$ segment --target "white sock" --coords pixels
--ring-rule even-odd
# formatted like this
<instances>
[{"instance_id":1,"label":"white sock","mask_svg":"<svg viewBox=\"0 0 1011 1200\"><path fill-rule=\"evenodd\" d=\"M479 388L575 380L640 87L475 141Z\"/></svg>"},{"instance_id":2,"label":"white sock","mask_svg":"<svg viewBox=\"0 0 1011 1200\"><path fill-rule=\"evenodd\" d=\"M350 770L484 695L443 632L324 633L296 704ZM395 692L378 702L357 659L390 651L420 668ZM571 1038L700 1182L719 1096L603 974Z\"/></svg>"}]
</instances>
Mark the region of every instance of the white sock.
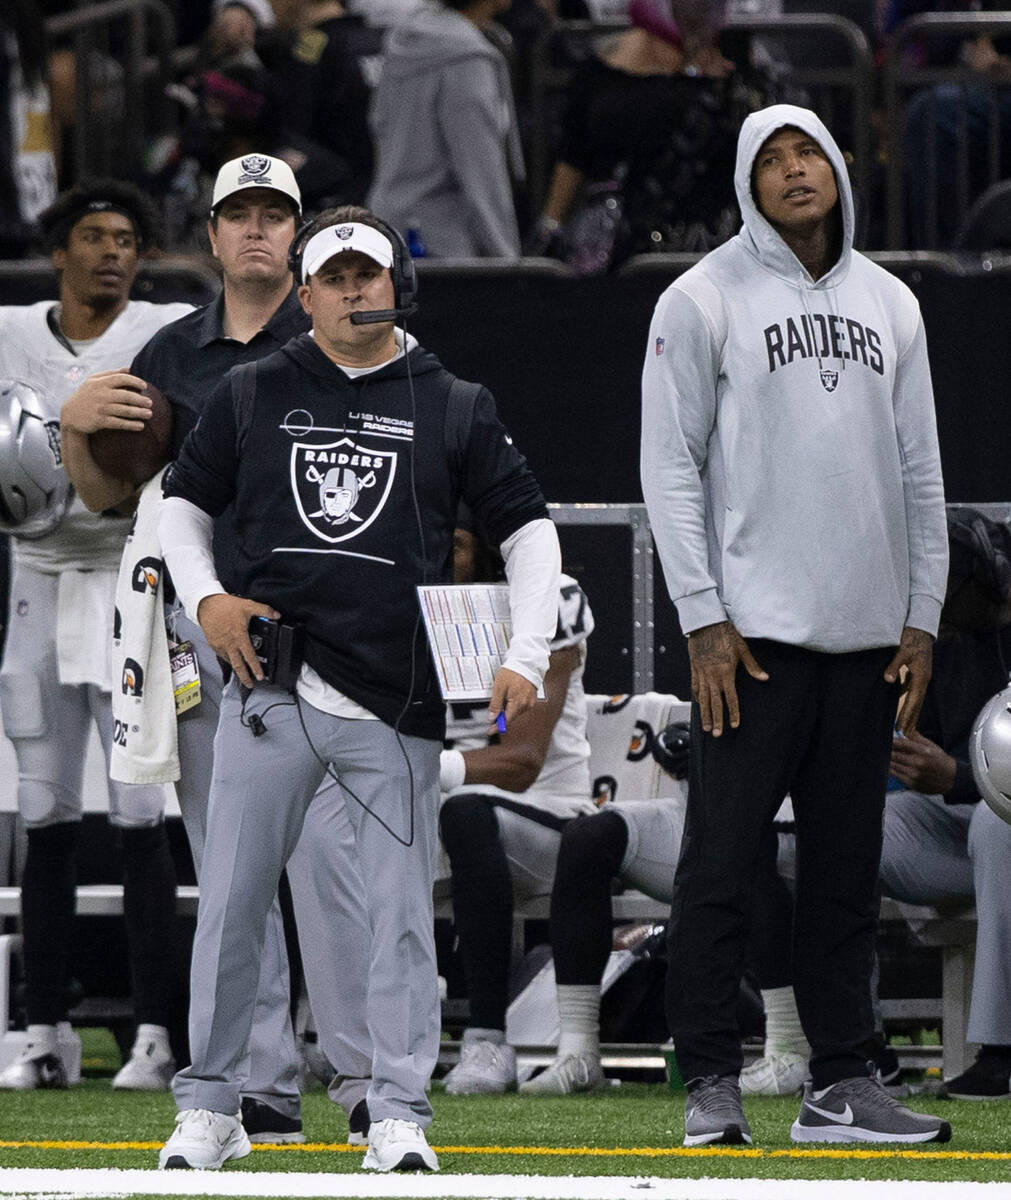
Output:
<instances>
[{"instance_id":1,"label":"white sock","mask_svg":"<svg viewBox=\"0 0 1011 1200\"><path fill-rule=\"evenodd\" d=\"M764 1052L766 1056L778 1053L792 1053L810 1057L811 1049L802 1029L792 986L761 990L766 1019Z\"/></svg>"},{"instance_id":2,"label":"white sock","mask_svg":"<svg viewBox=\"0 0 1011 1200\"><path fill-rule=\"evenodd\" d=\"M470 1027L464 1030L462 1039L463 1043L468 1043L478 1041L486 1041L499 1046L505 1042L505 1035L503 1030Z\"/></svg>"},{"instance_id":3,"label":"white sock","mask_svg":"<svg viewBox=\"0 0 1011 1200\"><path fill-rule=\"evenodd\" d=\"M599 984L582 985L557 985L556 990L560 1024L560 1034L558 1052L558 1058L589 1052L599 1057L599 1015L601 999L601 990Z\"/></svg>"},{"instance_id":4,"label":"white sock","mask_svg":"<svg viewBox=\"0 0 1011 1200\"><path fill-rule=\"evenodd\" d=\"M49 1051L55 1053L57 1045L57 1026L45 1024L29 1024L26 1029L28 1043L47 1047Z\"/></svg>"},{"instance_id":5,"label":"white sock","mask_svg":"<svg viewBox=\"0 0 1011 1200\"><path fill-rule=\"evenodd\" d=\"M159 1025L142 1023L137 1028L135 1040L135 1044L147 1041L156 1041L165 1048L169 1049L169 1036L167 1028Z\"/></svg>"}]
</instances>

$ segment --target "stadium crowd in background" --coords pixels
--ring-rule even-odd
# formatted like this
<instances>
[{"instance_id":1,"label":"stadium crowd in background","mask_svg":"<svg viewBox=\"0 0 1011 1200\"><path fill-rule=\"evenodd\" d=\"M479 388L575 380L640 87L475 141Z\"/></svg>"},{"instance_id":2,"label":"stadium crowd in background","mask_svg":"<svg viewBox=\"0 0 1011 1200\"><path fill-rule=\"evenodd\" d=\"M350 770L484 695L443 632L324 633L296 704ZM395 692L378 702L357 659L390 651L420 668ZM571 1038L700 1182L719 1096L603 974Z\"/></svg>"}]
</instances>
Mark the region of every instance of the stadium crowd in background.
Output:
<instances>
[{"instance_id":1,"label":"stadium crowd in background","mask_svg":"<svg viewBox=\"0 0 1011 1200\"><path fill-rule=\"evenodd\" d=\"M177 47L168 128L148 129L144 161L128 167L163 206L167 250L199 251L206 201L217 165L255 147L285 159L296 173L307 211L370 197L408 232L414 254L517 257L522 251L552 254L583 271L611 269L635 252L706 250L734 233L737 213L720 167L745 113L777 100L808 102L795 78L811 57L836 65L839 33L808 31L806 42L724 28L728 16L771 21L784 11L782 0L616 0L490 0L448 8L437 0L201 0L190 5L173 0ZM905 212L909 246L956 245L968 205L1011 163L1007 54L1001 37L964 35L910 41L905 60L925 70L962 64L968 79L910 89L908 118L897 144L906 171ZM10 64L21 58L11 47L20 38L34 105L46 105L40 84L48 78L55 151L64 187L77 177L75 128L79 120L74 42L66 33L43 46L39 18L69 10L68 0L15 0L7 23L20 31L6 46ZM881 66L897 26L918 13L999 10L999 0L971 6L896 0L879 5L812 5L811 11L855 19ZM869 161L860 165L870 188L858 198L858 236L883 245L887 214L880 162L894 152L876 86ZM117 34L90 58L94 113L113 121L124 100L123 38ZM567 33L571 19L628 20L632 28L584 42ZM856 151L855 111L844 93L830 123L848 156ZM546 53L550 73L534 86L534 59ZM455 92L467 103L438 101Z\"/></svg>"},{"instance_id":2,"label":"stadium crowd in background","mask_svg":"<svg viewBox=\"0 0 1011 1200\"><path fill-rule=\"evenodd\" d=\"M692 4L662 0L630 0L630 28L579 67L567 91L560 144L543 213L528 248L533 252L556 254L582 274L612 269L632 255L650 252L705 252L737 232L739 216L732 186L732 169L738 131L745 115L781 97L775 79L744 62L736 64L723 57L718 41L722 4Z\"/></svg>"},{"instance_id":3,"label":"stadium crowd in background","mask_svg":"<svg viewBox=\"0 0 1011 1200\"><path fill-rule=\"evenodd\" d=\"M56 199L57 185L56 135L52 121L42 16L31 0L15 0L0 18L0 257L19 257L31 247L39 216Z\"/></svg>"}]
</instances>

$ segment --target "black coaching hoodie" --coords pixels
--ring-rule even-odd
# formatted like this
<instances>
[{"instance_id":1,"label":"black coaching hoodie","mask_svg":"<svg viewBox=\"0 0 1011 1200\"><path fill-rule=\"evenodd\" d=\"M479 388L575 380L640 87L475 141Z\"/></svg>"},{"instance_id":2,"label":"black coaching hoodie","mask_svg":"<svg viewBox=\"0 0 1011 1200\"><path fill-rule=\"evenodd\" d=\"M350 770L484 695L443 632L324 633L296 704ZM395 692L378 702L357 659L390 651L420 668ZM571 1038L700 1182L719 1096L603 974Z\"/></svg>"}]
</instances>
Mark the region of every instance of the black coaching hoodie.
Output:
<instances>
[{"instance_id":1,"label":"black coaching hoodie","mask_svg":"<svg viewBox=\"0 0 1011 1200\"><path fill-rule=\"evenodd\" d=\"M453 532L459 500L464 498L496 544L547 512L539 487L498 417L488 390L455 381L434 356L417 346L377 371L352 380L304 333L255 365L255 391L250 401L237 400L239 367L215 391L165 479L164 496L182 498L215 517L234 499L237 546L235 592L267 604L306 627L306 660L326 682L406 734L442 737L444 711L424 634L418 627L417 584L451 581Z\"/></svg>"}]
</instances>

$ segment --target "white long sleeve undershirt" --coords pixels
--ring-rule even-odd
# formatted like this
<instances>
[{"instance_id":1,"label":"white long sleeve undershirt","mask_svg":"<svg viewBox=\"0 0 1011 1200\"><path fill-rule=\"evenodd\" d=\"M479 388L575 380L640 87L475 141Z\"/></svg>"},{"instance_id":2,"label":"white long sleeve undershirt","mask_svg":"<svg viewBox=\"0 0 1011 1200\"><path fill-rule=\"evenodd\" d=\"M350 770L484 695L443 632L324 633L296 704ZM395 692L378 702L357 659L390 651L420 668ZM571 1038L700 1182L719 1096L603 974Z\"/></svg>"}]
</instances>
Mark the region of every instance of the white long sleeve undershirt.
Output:
<instances>
[{"instance_id":1,"label":"white long sleeve undershirt","mask_svg":"<svg viewBox=\"0 0 1011 1200\"><path fill-rule=\"evenodd\" d=\"M513 632L503 666L519 674L539 687L548 667L549 647L556 628L560 566L560 551L554 523L545 517L526 523L500 545L508 579ZM190 617L196 622L200 602L209 595L226 593L217 575L212 552L213 518L191 502L177 496L162 499L159 517L159 535L163 554L178 596Z\"/></svg>"}]
</instances>

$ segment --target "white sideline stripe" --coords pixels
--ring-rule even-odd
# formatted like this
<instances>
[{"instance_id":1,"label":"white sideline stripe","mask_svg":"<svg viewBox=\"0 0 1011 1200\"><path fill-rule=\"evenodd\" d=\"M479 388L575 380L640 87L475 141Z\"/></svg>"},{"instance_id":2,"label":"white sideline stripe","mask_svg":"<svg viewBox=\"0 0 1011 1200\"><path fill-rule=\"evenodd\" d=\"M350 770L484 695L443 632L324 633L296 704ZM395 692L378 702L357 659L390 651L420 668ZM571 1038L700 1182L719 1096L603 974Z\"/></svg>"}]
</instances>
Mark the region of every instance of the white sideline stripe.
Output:
<instances>
[{"instance_id":1,"label":"white sideline stripe","mask_svg":"<svg viewBox=\"0 0 1011 1200\"><path fill-rule=\"evenodd\" d=\"M1011 1183L884 1181L662 1179L654 1177L574 1177L498 1175L394 1175L217 1171L172 1171L97 1169L10 1169L0 1169L0 1197L57 1200L94 1196L169 1195L376 1198L493 1198L497 1200L857 1200L967 1200L1010 1200Z\"/></svg>"}]
</instances>

